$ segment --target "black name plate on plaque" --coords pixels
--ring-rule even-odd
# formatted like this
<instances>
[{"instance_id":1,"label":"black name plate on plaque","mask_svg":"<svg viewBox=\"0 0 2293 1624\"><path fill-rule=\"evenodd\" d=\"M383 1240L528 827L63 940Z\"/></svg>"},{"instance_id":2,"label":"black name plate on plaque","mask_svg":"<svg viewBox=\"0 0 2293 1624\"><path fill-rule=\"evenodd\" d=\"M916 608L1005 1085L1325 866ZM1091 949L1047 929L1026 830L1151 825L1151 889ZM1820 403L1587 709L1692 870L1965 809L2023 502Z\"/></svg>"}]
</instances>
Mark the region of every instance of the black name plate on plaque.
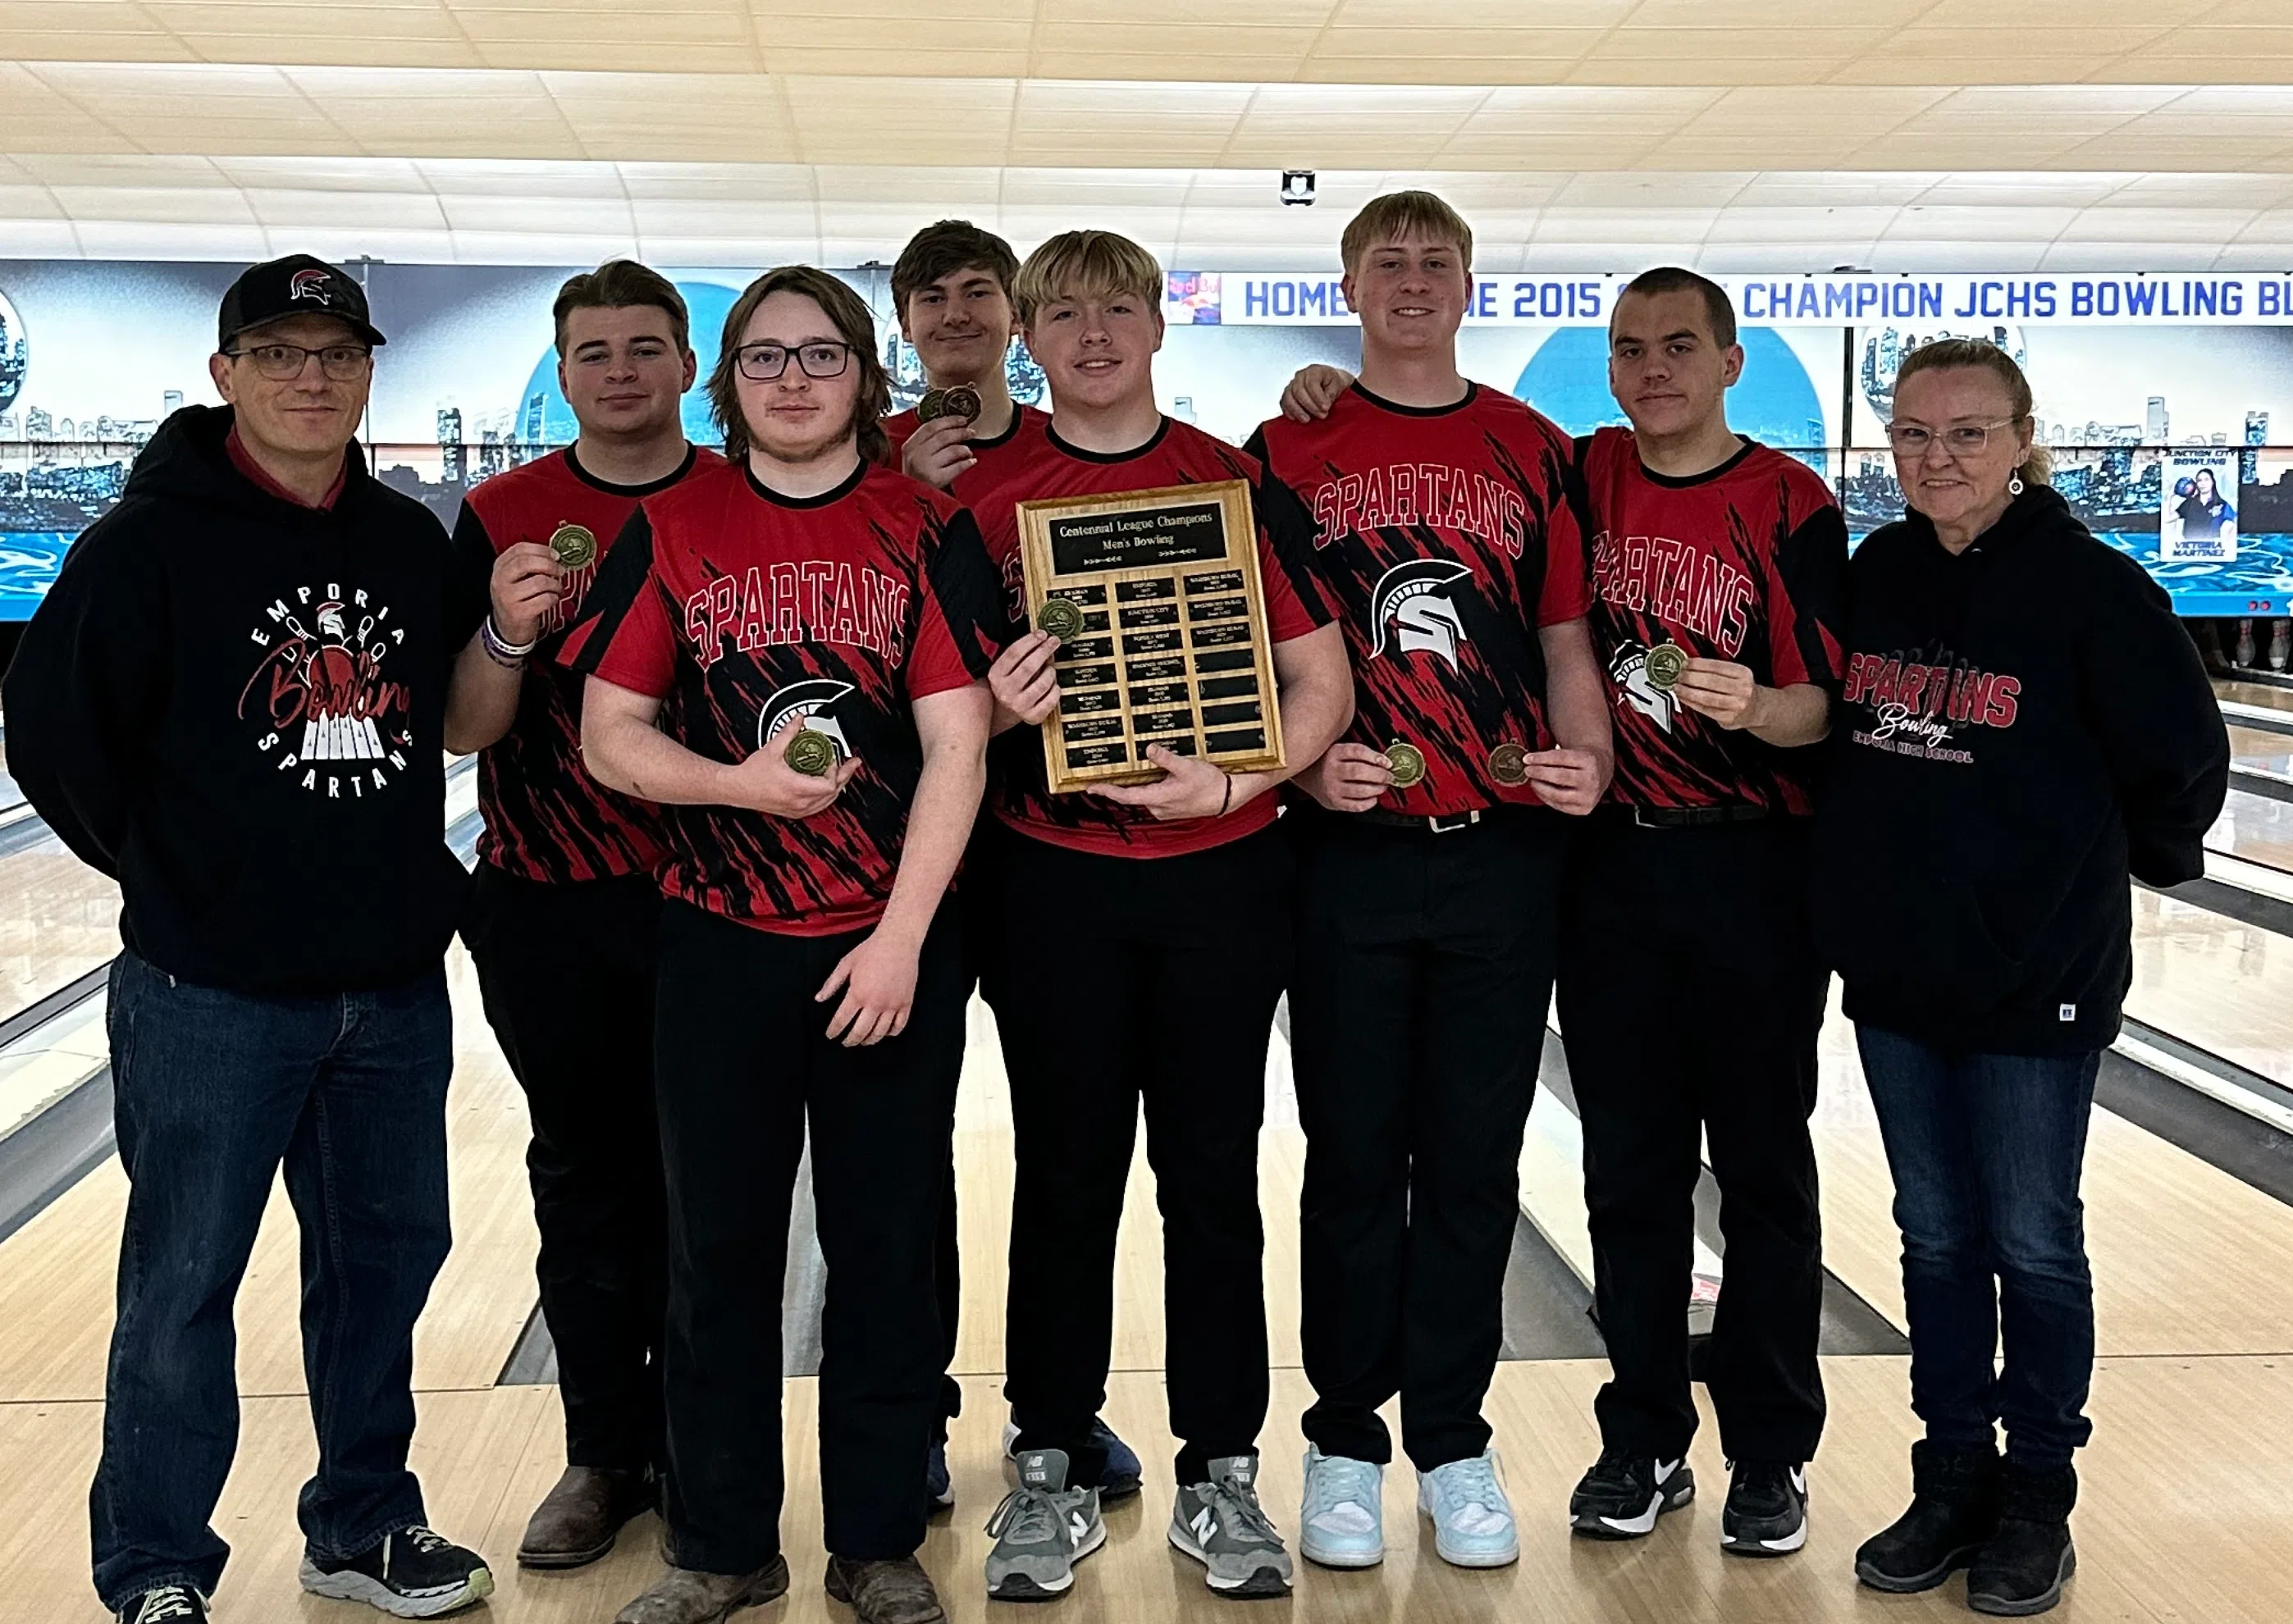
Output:
<instances>
[{"instance_id":1,"label":"black name plate on plaque","mask_svg":"<svg viewBox=\"0 0 2293 1624\"><path fill-rule=\"evenodd\" d=\"M1249 485L1236 481L1017 505L1027 605L1031 621L1063 637L1056 665L1061 704L1042 729L1049 787L1065 794L1095 783L1149 781L1160 775L1146 756L1155 746L1238 772L1279 768L1284 759ZM1047 617L1044 605L1064 601Z\"/></svg>"}]
</instances>

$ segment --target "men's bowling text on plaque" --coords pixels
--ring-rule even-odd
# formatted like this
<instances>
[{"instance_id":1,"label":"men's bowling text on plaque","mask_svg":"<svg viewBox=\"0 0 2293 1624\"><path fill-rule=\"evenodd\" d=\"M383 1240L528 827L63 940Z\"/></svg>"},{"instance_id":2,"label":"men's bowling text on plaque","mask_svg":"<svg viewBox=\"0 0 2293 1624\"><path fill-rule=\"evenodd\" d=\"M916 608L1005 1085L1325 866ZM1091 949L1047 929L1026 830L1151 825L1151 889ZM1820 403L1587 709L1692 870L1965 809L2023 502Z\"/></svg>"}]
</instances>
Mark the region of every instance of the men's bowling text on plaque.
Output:
<instances>
[{"instance_id":1,"label":"men's bowling text on plaque","mask_svg":"<svg viewBox=\"0 0 2293 1624\"><path fill-rule=\"evenodd\" d=\"M1279 768L1284 762L1275 680L1249 486L1232 481L1019 504L1017 507L1030 622L1057 637L1058 709L1043 727L1048 779L1053 793L1070 793L1092 784L1147 781L1160 776L1146 755L1155 746L1238 772Z\"/></svg>"}]
</instances>

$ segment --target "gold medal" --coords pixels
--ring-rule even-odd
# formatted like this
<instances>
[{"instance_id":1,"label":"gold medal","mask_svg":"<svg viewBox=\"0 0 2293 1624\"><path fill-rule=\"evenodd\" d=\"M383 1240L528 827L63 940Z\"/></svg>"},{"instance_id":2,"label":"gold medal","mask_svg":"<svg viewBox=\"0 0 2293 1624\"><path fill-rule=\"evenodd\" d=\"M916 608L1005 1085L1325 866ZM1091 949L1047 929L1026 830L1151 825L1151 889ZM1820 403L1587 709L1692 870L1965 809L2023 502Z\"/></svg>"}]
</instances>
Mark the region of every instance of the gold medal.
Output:
<instances>
[{"instance_id":1,"label":"gold medal","mask_svg":"<svg viewBox=\"0 0 2293 1624\"><path fill-rule=\"evenodd\" d=\"M560 564L568 570L577 570L589 564L597 556L598 547L595 534L584 525L563 521L551 535L547 545Z\"/></svg>"},{"instance_id":2,"label":"gold medal","mask_svg":"<svg viewBox=\"0 0 2293 1624\"><path fill-rule=\"evenodd\" d=\"M1406 789L1421 782L1426 777L1427 764L1423 754L1416 746L1398 739L1388 747L1385 755L1391 773L1393 788Z\"/></svg>"},{"instance_id":3,"label":"gold medal","mask_svg":"<svg viewBox=\"0 0 2293 1624\"><path fill-rule=\"evenodd\" d=\"M1645 658L1645 672L1651 687L1668 692L1684 674L1689 657L1681 647L1668 640L1649 649Z\"/></svg>"},{"instance_id":4,"label":"gold medal","mask_svg":"<svg viewBox=\"0 0 2293 1624\"><path fill-rule=\"evenodd\" d=\"M969 386L959 385L945 391L942 405L943 415L962 417L968 422L975 421L981 416L982 403L977 392Z\"/></svg>"},{"instance_id":5,"label":"gold medal","mask_svg":"<svg viewBox=\"0 0 2293 1624\"><path fill-rule=\"evenodd\" d=\"M1487 767L1491 779L1502 787L1519 787L1527 782L1527 750L1517 743L1507 742L1493 748L1488 757Z\"/></svg>"},{"instance_id":6,"label":"gold medal","mask_svg":"<svg viewBox=\"0 0 2293 1624\"><path fill-rule=\"evenodd\" d=\"M1085 618L1082 610L1071 601L1064 598L1051 597L1045 600L1035 615L1036 626L1057 642L1065 642L1083 629Z\"/></svg>"},{"instance_id":7,"label":"gold medal","mask_svg":"<svg viewBox=\"0 0 2293 1624\"><path fill-rule=\"evenodd\" d=\"M826 777L836 764L837 751L827 733L799 725L790 735L783 749L783 759L793 771L809 777Z\"/></svg>"}]
</instances>

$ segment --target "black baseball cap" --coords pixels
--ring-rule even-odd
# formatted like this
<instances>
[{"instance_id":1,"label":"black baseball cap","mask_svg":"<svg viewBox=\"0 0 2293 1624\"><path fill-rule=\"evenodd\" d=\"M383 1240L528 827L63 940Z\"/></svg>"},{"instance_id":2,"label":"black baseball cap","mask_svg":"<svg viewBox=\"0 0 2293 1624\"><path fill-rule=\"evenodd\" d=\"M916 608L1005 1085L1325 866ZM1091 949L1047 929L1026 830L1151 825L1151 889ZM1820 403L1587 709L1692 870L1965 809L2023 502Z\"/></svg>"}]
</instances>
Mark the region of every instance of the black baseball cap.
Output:
<instances>
[{"instance_id":1,"label":"black baseball cap","mask_svg":"<svg viewBox=\"0 0 2293 1624\"><path fill-rule=\"evenodd\" d=\"M228 350L233 339L247 329L295 315L324 315L343 320L368 343L379 347L387 340L371 323L364 290L354 278L312 255L296 255L254 265L239 276L223 295L218 319L218 350Z\"/></svg>"}]
</instances>

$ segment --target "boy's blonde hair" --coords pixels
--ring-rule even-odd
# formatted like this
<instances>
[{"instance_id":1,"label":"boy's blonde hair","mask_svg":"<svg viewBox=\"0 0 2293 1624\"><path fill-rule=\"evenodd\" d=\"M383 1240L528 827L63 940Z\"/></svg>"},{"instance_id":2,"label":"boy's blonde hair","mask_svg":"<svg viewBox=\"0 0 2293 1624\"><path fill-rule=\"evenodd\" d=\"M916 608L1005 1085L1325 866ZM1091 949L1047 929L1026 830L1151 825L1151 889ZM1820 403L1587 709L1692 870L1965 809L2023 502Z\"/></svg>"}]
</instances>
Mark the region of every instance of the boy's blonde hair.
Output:
<instances>
[{"instance_id":1,"label":"boy's blonde hair","mask_svg":"<svg viewBox=\"0 0 2293 1624\"><path fill-rule=\"evenodd\" d=\"M1363 255L1375 244L1406 240L1414 236L1432 243L1452 243L1458 248L1465 271L1471 269L1473 239L1471 227L1446 200L1429 191L1411 190L1381 195L1368 201L1345 227L1341 244L1343 270L1349 274L1355 272Z\"/></svg>"},{"instance_id":2,"label":"boy's blonde hair","mask_svg":"<svg viewBox=\"0 0 2293 1624\"><path fill-rule=\"evenodd\" d=\"M1032 327L1036 312L1046 304L1071 299L1102 299L1124 293L1138 298L1159 311L1163 296L1163 274L1155 256L1138 243L1115 233L1093 229L1064 232L1041 244L1021 264L1010 290L1021 325Z\"/></svg>"}]
</instances>

